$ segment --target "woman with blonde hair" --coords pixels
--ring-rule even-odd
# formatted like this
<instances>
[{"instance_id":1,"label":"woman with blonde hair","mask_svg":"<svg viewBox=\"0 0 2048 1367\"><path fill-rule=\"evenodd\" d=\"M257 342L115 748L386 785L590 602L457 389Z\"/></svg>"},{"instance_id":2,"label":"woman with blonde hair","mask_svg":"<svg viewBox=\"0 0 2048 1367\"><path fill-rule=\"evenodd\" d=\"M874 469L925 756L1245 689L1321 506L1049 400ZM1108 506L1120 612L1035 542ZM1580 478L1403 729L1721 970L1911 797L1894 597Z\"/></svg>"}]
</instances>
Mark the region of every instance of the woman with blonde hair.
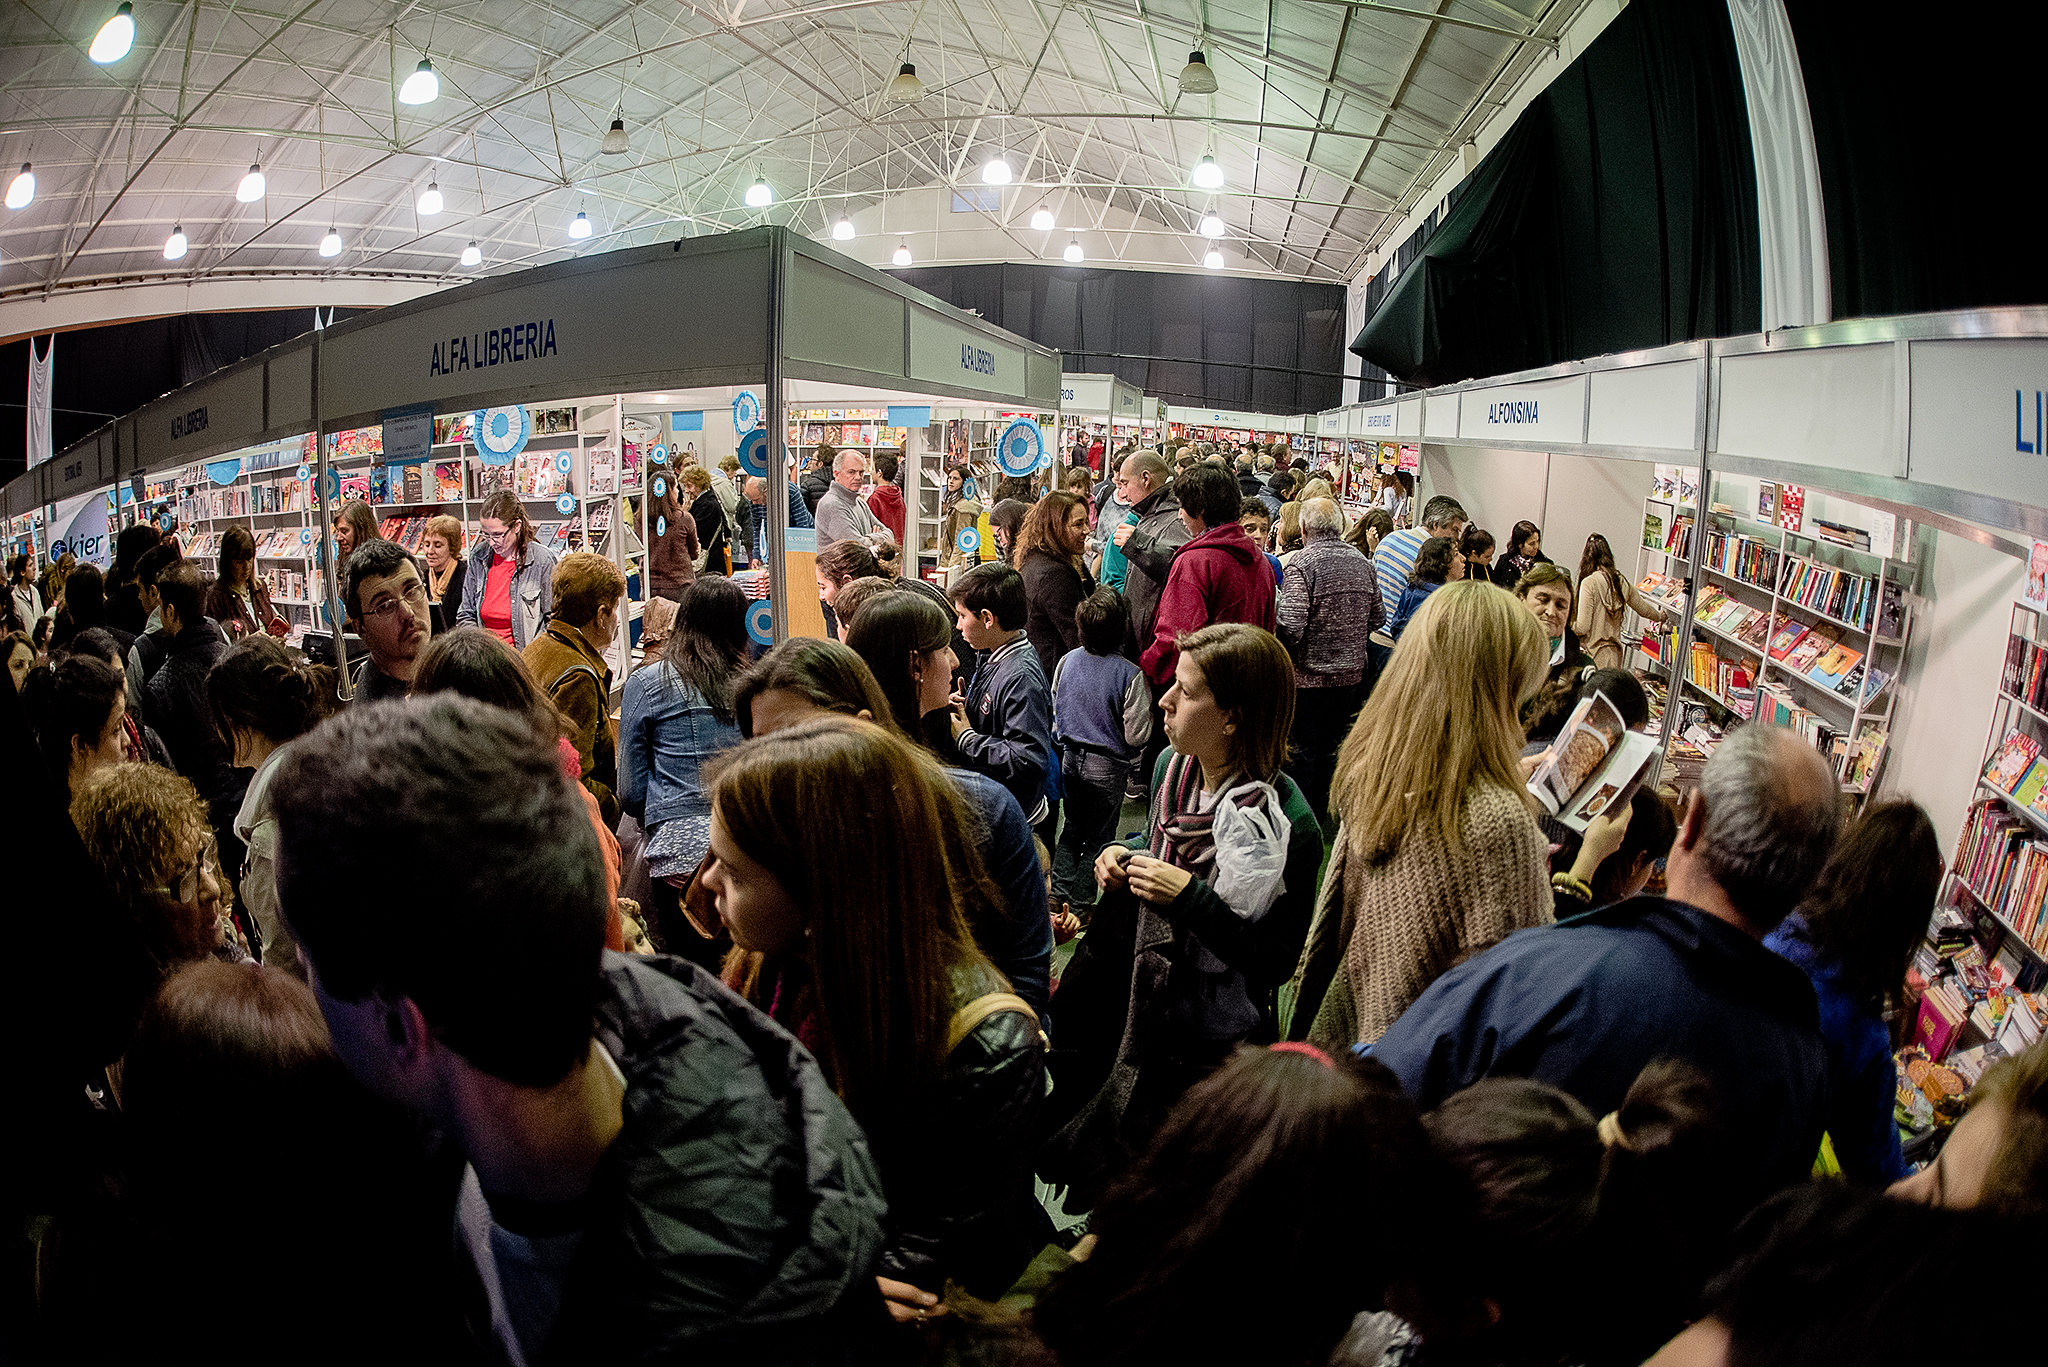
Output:
<instances>
[{"instance_id":1,"label":"woman with blonde hair","mask_svg":"<svg viewBox=\"0 0 2048 1367\"><path fill-rule=\"evenodd\" d=\"M1048 681L1065 654L1081 644L1075 612L1079 604L1095 587L1082 559L1089 530L1086 500L1071 492L1048 493L1030 508L1016 536L1013 559L1024 581L1027 611L1025 630Z\"/></svg>"},{"instance_id":2,"label":"woman with blonde hair","mask_svg":"<svg viewBox=\"0 0 2048 1367\"><path fill-rule=\"evenodd\" d=\"M1417 611L1338 756L1330 806L1341 822L1296 980L1299 991L1289 1033L1331 1049L1375 1041L1434 980L1457 961L1523 928L1550 922L1553 914L1545 838L1535 822L1518 759L1523 737L1518 711L1543 683L1548 652L1542 630L1529 610L1489 585L1459 581L1442 586Z\"/></svg>"},{"instance_id":3,"label":"woman with blonde hair","mask_svg":"<svg viewBox=\"0 0 2048 1367\"><path fill-rule=\"evenodd\" d=\"M1007 1289L1050 1230L1033 1194L1032 1172L1044 1086L1043 1042L1037 1018L976 945L969 923L994 916L999 896L976 849L968 809L933 759L898 734L872 722L831 717L776 731L740 746L714 769L707 885L736 947L727 980L811 1048L832 1085L868 1134L891 1207L891 1237L878 1270L884 1304L899 1322L928 1319L949 1280L988 1300Z\"/></svg>"},{"instance_id":4,"label":"woman with blonde hair","mask_svg":"<svg viewBox=\"0 0 2048 1367\"><path fill-rule=\"evenodd\" d=\"M1305 545L1305 536L1301 524L1301 514L1304 500L1289 500L1280 506L1274 544L1283 566Z\"/></svg>"}]
</instances>

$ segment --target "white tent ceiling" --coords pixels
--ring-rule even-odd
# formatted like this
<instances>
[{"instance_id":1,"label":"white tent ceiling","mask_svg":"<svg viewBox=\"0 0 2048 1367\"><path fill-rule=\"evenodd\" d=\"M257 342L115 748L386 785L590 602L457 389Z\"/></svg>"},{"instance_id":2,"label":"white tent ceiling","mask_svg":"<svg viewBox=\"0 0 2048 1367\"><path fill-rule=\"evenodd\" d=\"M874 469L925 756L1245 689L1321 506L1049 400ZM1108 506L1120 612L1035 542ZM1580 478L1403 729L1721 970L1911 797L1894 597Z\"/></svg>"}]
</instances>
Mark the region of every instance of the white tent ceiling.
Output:
<instances>
[{"instance_id":1,"label":"white tent ceiling","mask_svg":"<svg viewBox=\"0 0 2048 1367\"><path fill-rule=\"evenodd\" d=\"M1585 0L447 0L137 0L133 52L102 68L85 53L114 0L9 0L0 6L0 168L33 162L38 192L28 208L0 212L0 300L119 282L370 276L439 282L468 275L456 258L473 238L491 272L595 250L775 221L825 239L837 217L894 225L885 202L908 191L981 190L980 166L996 148L1008 152L1019 183L948 233L941 214L917 250L917 265L1005 256L1057 258L1071 231L1096 232L1089 260L1187 267L1202 259L1196 221L1211 208L1224 219L1230 269L1347 281L1583 6ZM441 76L438 101L408 108L395 92L425 51ZM1221 83L1216 95L1182 95L1175 78L1198 45ZM917 104L888 104L882 89L907 58L929 89ZM1192 189L1188 169L1207 151L1228 176L1220 194ZM606 125L621 106L631 148L621 157L599 152ZM239 204L235 186L253 161L268 178L264 198ZM749 210L741 197L758 174L776 191L772 208ZM445 196L445 212L422 219L415 200L432 178ZM1023 231L1040 204L1059 215L1056 234ZM164 260L163 243L176 225L190 238L183 260ZM1113 237L1096 225L1140 221L1167 229ZM314 249L331 226L345 245L331 260ZM580 243L566 234L578 211L597 229ZM862 241L855 254L879 261L889 248Z\"/></svg>"}]
</instances>

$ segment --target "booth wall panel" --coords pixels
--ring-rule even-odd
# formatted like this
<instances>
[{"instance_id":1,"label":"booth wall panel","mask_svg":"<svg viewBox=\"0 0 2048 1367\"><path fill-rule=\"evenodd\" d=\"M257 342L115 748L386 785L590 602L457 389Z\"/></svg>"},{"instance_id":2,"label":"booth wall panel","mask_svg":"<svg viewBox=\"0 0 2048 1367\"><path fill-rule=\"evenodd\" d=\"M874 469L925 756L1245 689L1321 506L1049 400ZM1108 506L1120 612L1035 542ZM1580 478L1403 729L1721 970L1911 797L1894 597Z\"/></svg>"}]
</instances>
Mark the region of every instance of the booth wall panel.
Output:
<instances>
[{"instance_id":1,"label":"booth wall panel","mask_svg":"<svg viewBox=\"0 0 2048 1367\"><path fill-rule=\"evenodd\" d=\"M906 374L904 314L908 304L901 297L799 254L794 257L786 323L786 351L792 358L868 370L899 377Z\"/></svg>"},{"instance_id":2,"label":"booth wall panel","mask_svg":"<svg viewBox=\"0 0 2048 1367\"><path fill-rule=\"evenodd\" d=\"M137 415L138 448L133 462L148 471L165 471L195 459L235 449L247 443L247 434L264 430L264 369L262 363L254 363L185 390L173 399L155 404Z\"/></svg>"},{"instance_id":3,"label":"booth wall panel","mask_svg":"<svg viewBox=\"0 0 2048 1367\"><path fill-rule=\"evenodd\" d=\"M1652 471L1650 464L1631 460L1552 456L1549 463L1546 520L1542 524L1544 552L1572 573L1575 583L1587 536L1596 532L1608 538L1620 572L1633 578L1644 513L1643 503ZM1504 537L1511 523L1492 530Z\"/></svg>"},{"instance_id":4,"label":"booth wall panel","mask_svg":"<svg viewBox=\"0 0 2048 1367\"><path fill-rule=\"evenodd\" d=\"M284 353L268 363L268 393L267 426L273 430L288 428L310 431L312 427L311 347L301 351Z\"/></svg>"},{"instance_id":5,"label":"booth wall panel","mask_svg":"<svg viewBox=\"0 0 2048 1367\"><path fill-rule=\"evenodd\" d=\"M1669 364L1591 373L1587 441L1591 445L1657 447L1687 450L1695 448L1700 362L1679 362Z\"/></svg>"},{"instance_id":6,"label":"booth wall panel","mask_svg":"<svg viewBox=\"0 0 2048 1367\"><path fill-rule=\"evenodd\" d=\"M1728 454L1883 475L1896 474L1898 446L1905 435L1899 430L1895 402L1895 358L1890 347L1838 347L1786 352L1759 352L1721 358L1718 430L1713 449Z\"/></svg>"},{"instance_id":7,"label":"booth wall panel","mask_svg":"<svg viewBox=\"0 0 2048 1367\"><path fill-rule=\"evenodd\" d=\"M1458 446L1424 445L1414 512L1418 520L1422 506L1430 496L1445 495L1457 498L1473 520L1502 540L1515 521L1525 518L1542 524L1548 469L1554 459L1541 453Z\"/></svg>"}]
</instances>

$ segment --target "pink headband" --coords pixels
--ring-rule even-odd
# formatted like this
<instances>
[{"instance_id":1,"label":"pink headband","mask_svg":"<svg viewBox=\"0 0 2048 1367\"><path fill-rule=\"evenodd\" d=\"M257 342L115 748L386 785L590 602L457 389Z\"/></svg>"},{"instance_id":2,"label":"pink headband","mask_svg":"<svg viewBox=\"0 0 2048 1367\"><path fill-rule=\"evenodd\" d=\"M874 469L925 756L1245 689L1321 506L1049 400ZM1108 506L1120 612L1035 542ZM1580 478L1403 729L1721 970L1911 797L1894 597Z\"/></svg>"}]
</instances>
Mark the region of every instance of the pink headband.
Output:
<instances>
[{"instance_id":1,"label":"pink headband","mask_svg":"<svg viewBox=\"0 0 2048 1367\"><path fill-rule=\"evenodd\" d=\"M1332 1058L1324 1051L1309 1043L1297 1041L1284 1041L1268 1045L1269 1051L1297 1053L1313 1059L1325 1067L1334 1069L1335 1064Z\"/></svg>"}]
</instances>

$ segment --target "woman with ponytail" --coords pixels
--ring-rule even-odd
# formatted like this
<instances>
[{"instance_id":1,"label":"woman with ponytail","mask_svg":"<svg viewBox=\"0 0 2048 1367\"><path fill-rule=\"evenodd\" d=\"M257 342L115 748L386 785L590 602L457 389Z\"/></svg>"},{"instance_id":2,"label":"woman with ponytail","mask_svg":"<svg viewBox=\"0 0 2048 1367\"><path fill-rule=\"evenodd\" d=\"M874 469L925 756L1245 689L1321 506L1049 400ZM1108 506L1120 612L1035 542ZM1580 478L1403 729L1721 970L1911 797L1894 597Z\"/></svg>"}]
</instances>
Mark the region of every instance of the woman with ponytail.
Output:
<instances>
[{"instance_id":1,"label":"woman with ponytail","mask_svg":"<svg viewBox=\"0 0 2048 1367\"><path fill-rule=\"evenodd\" d=\"M336 678L331 668L311 663L302 653L264 634L243 639L224 654L206 677L206 696L216 730L231 753L234 767L255 770L233 824L234 833L247 848L239 890L242 902L259 935L262 962L305 977L293 938L279 913L275 871L276 822L270 804L270 782L290 742L309 732L336 709Z\"/></svg>"}]
</instances>

